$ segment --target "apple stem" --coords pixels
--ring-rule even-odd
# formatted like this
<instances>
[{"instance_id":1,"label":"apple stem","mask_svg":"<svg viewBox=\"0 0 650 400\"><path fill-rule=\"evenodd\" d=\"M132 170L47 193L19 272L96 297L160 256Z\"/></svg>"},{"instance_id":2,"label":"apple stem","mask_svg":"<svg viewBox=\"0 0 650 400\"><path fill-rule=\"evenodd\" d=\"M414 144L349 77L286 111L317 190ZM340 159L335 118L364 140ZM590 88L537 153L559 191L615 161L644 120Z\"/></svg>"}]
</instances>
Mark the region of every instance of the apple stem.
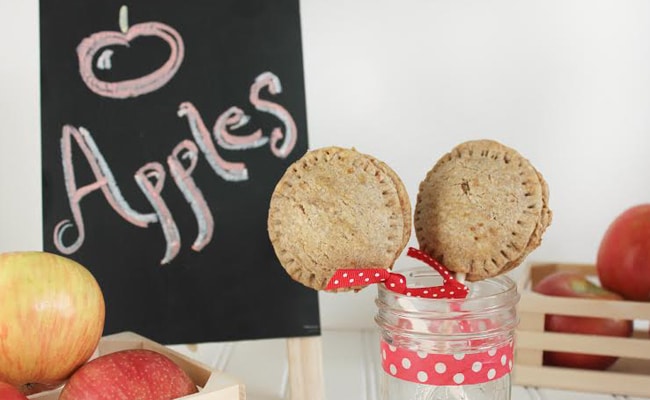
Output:
<instances>
[{"instance_id":1,"label":"apple stem","mask_svg":"<svg viewBox=\"0 0 650 400\"><path fill-rule=\"evenodd\" d=\"M127 32L129 28L128 17L128 8L125 4L120 7L119 14L119 23L120 29L122 33L126 33Z\"/></svg>"}]
</instances>

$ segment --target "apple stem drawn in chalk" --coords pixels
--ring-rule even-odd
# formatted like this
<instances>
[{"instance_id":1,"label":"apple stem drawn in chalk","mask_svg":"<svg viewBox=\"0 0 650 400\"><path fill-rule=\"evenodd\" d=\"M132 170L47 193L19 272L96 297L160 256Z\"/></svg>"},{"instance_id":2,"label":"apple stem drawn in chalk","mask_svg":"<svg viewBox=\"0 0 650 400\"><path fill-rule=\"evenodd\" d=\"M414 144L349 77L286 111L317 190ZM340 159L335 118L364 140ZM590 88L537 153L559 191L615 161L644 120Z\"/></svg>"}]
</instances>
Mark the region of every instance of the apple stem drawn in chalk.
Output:
<instances>
[{"instance_id":1,"label":"apple stem drawn in chalk","mask_svg":"<svg viewBox=\"0 0 650 400\"><path fill-rule=\"evenodd\" d=\"M158 22L146 22L129 26L128 19L128 8L124 5L120 8L119 19L120 32L114 31L105 31L97 32L82 40L77 48L77 53L81 78L89 89L100 96L122 99L143 95L159 89L172 79L182 63L185 51L183 39L177 31L168 25ZM105 81L98 78L93 70L93 60L96 54L99 54L96 65L97 70L110 70L112 66L112 58L114 51L108 46L120 46L129 47L131 41L142 36L157 37L165 41L170 46L170 55L163 65L156 70L141 77L114 82Z\"/></svg>"},{"instance_id":2,"label":"apple stem drawn in chalk","mask_svg":"<svg viewBox=\"0 0 650 400\"><path fill-rule=\"evenodd\" d=\"M119 12L119 23L120 29L123 34L126 34L128 30L129 26L128 25L128 8L126 5L122 5Z\"/></svg>"}]
</instances>

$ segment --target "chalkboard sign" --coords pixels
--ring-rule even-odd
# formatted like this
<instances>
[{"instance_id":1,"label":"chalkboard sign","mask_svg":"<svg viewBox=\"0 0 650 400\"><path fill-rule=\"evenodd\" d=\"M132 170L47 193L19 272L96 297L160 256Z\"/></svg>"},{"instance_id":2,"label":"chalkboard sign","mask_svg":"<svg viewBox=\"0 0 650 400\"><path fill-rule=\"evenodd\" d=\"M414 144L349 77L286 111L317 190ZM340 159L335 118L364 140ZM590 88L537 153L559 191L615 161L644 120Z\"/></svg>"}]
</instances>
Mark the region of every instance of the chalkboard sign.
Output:
<instances>
[{"instance_id":1,"label":"chalkboard sign","mask_svg":"<svg viewBox=\"0 0 650 400\"><path fill-rule=\"evenodd\" d=\"M305 153L308 147L298 0L139 0L129 3L105 0L40 0L40 18L44 250L74 258L92 271L103 289L107 306L105 334L131 330L163 343L179 343L320 335L317 293L291 280L274 256L266 228L268 205L274 186L289 165Z\"/></svg>"}]
</instances>

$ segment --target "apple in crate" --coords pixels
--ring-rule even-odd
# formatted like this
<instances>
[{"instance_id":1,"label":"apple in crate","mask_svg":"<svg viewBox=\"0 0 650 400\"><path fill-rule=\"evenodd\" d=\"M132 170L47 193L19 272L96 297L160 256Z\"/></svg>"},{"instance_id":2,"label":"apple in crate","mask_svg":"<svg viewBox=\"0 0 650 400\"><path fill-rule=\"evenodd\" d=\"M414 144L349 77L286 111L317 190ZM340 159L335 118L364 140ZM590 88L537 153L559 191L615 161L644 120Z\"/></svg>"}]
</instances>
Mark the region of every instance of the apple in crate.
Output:
<instances>
[{"instance_id":1,"label":"apple in crate","mask_svg":"<svg viewBox=\"0 0 650 400\"><path fill-rule=\"evenodd\" d=\"M604 235L599 246L596 263L599 279L605 288L620 294L628 300L643 301L650 301L650 204L641 204L628 209L616 217L610 225Z\"/></svg>"},{"instance_id":2,"label":"apple in crate","mask_svg":"<svg viewBox=\"0 0 650 400\"><path fill-rule=\"evenodd\" d=\"M142 349L132 349L119 351L101 356L89 362L77 370L65 385L58 400L114 400L119 399L162 400L174 399L198 392L197 387L186 372L165 355L154 351Z\"/></svg>"},{"instance_id":3,"label":"apple in crate","mask_svg":"<svg viewBox=\"0 0 650 400\"><path fill-rule=\"evenodd\" d=\"M538 282L533 289L537 293L552 296L609 300L624 300L621 296L600 287L590 281L583 275L571 272L561 271L550 274ZM632 334L633 326L633 321L611 318L605 318L570 316L548 314L545 318L545 330L551 332L628 337ZM574 368L603 370L615 363L618 357L599 355L549 351L544 351L543 359L545 365L560 366Z\"/></svg>"},{"instance_id":4,"label":"apple in crate","mask_svg":"<svg viewBox=\"0 0 650 400\"><path fill-rule=\"evenodd\" d=\"M6 252L0 255L0 380L20 388L23 393L30 394L59 386L78 368L92 356L100 340L105 320L105 305L101 289L92 274L83 266L68 258L44 252Z\"/></svg>"},{"instance_id":5,"label":"apple in crate","mask_svg":"<svg viewBox=\"0 0 650 400\"><path fill-rule=\"evenodd\" d=\"M0 400L28 400L28 398L15 387L4 382L0 382Z\"/></svg>"}]
</instances>

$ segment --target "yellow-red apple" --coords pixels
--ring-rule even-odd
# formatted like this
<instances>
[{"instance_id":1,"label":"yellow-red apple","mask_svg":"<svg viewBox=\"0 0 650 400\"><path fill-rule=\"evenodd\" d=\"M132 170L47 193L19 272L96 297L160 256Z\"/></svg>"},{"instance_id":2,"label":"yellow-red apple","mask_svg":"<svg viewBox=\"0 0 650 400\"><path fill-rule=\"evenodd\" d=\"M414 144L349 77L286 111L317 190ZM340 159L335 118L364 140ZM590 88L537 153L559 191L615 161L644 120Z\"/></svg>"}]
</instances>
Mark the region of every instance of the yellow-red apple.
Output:
<instances>
[{"instance_id":1,"label":"yellow-red apple","mask_svg":"<svg viewBox=\"0 0 650 400\"><path fill-rule=\"evenodd\" d=\"M102 335L105 318L105 306L102 291L92 274L83 266L68 258L45 252L34 251L30 252L16 252L0 254L0 361L0 380L21 388L22 392L28 394L58 386L91 357Z\"/></svg>"}]
</instances>

